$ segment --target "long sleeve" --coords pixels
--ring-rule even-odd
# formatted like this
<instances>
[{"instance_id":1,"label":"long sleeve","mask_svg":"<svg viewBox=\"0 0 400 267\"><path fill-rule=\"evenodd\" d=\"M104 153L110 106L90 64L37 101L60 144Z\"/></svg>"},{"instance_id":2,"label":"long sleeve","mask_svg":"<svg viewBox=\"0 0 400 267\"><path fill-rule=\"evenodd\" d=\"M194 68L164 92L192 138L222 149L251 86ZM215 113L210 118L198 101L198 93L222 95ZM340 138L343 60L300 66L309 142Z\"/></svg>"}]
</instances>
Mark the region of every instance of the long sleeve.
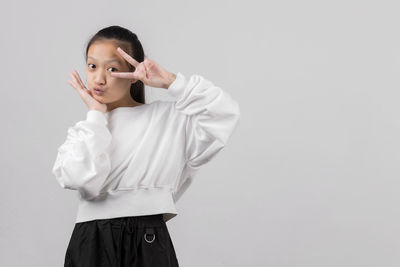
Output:
<instances>
[{"instance_id":1,"label":"long sleeve","mask_svg":"<svg viewBox=\"0 0 400 267\"><path fill-rule=\"evenodd\" d=\"M111 144L112 136L107 126L107 120L105 116L101 111L93 110L88 110L85 120L77 122L73 127L69 127L66 141L58 148L58 153L52 171L61 186L66 189L78 190L82 197L86 199L92 199L98 195L104 182L110 173L111 166L108 148Z\"/></svg>"},{"instance_id":2,"label":"long sleeve","mask_svg":"<svg viewBox=\"0 0 400 267\"><path fill-rule=\"evenodd\" d=\"M214 85L212 82L199 75L192 75L188 80L183 74L178 72L175 80L167 89L169 95L175 100L174 105L177 110L188 116L186 127L186 143L185 152L187 164L191 169L196 170L202 165L210 161L220 150L224 148L233 132L238 125L240 120L240 111L238 103L226 92L219 87Z\"/></svg>"}]
</instances>

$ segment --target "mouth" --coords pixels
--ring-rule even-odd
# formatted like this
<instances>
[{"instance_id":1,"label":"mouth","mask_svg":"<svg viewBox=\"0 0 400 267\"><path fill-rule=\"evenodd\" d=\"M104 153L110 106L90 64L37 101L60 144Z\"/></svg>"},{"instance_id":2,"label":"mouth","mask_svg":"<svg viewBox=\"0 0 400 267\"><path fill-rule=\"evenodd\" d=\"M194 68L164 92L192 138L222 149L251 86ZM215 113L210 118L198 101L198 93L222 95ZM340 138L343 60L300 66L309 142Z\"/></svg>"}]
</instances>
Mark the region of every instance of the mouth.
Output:
<instances>
[{"instance_id":1,"label":"mouth","mask_svg":"<svg viewBox=\"0 0 400 267\"><path fill-rule=\"evenodd\" d=\"M95 91L102 92L103 92L105 91L99 88L96 87L92 89Z\"/></svg>"},{"instance_id":2,"label":"mouth","mask_svg":"<svg viewBox=\"0 0 400 267\"><path fill-rule=\"evenodd\" d=\"M103 95L104 94L104 90L103 90L99 88L94 87L96 88L93 88L94 93L98 95Z\"/></svg>"}]
</instances>

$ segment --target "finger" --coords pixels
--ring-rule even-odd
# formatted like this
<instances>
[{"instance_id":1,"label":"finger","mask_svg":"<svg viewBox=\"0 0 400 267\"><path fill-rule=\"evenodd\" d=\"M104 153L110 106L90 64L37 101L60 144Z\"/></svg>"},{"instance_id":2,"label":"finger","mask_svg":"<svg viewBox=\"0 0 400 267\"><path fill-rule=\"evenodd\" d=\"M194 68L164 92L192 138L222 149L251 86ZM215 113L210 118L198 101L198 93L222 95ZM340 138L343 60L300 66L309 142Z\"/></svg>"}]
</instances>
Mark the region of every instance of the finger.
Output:
<instances>
[{"instance_id":1,"label":"finger","mask_svg":"<svg viewBox=\"0 0 400 267\"><path fill-rule=\"evenodd\" d=\"M74 89L77 93L81 94L80 90L78 85L73 81L68 80L68 82Z\"/></svg>"},{"instance_id":2,"label":"finger","mask_svg":"<svg viewBox=\"0 0 400 267\"><path fill-rule=\"evenodd\" d=\"M130 72L111 72L111 76L119 78L131 79L135 79L136 77L136 75L134 73Z\"/></svg>"},{"instance_id":3,"label":"finger","mask_svg":"<svg viewBox=\"0 0 400 267\"><path fill-rule=\"evenodd\" d=\"M71 77L74 83L77 87L77 89L80 88L78 89L83 89L81 84L79 82L77 78L74 73L73 71L71 74L70 72L70 77Z\"/></svg>"},{"instance_id":4,"label":"finger","mask_svg":"<svg viewBox=\"0 0 400 267\"><path fill-rule=\"evenodd\" d=\"M78 89L76 90L80 89L80 86L77 82L73 74L71 73L70 72L70 76L72 80L70 81L69 81L72 86L76 89Z\"/></svg>"},{"instance_id":5,"label":"finger","mask_svg":"<svg viewBox=\"0 0 400 267\"><path fill-rule=\"evenodd\" d=\"M86 87L82 81L77 71L75 69L74 71L75 75L79 83L82 87L82 88L86 88Z\"/></svg>"},{"instance_id":6,"label":"finger","mask_svg":"<svg viewBox=\"0 0 400 267\"><path fill-rule=\"evenodd\" d=\"M94 98L93 93L89 90L86 92L93 98Z\"/></svg>"},{"instance_id":7,"label":"finger","mask_svg":"<svg viewBox=\"0 0 400 267\"><path fill-rule=\"evenodd\" d=\"M141 65L139 65L136 71L135 70L136 75L138 78L140 80L146 83L147 83L147 76L146 78L147 73L145 69L145 67L142 63Z\"/></svg>"},{"instance_id":8,"label":"finger","mask_svg":"<svg viewBox=\"0 0 400 267\"><path fill-rule=\"evenodd\" d=\"M139 62L137 61L124 51L119 47L118 46L117 50L121 55L124 59L125 59L132 65L136 67L139 65Z\"/></svg>"},{"instance_id":9,"label":"finger","mask_svg":"<svg viewBox=\"0 0 400 267\"><path fill-rule=\"evenodd\" d=\"M149 76L148 75L150 67L145 64L144 63L145 73L146 79L149 79Z\"/></svg>"},{"instance_id":10,"label":"finger","mask_svg":"<svg viewBox=\"0 0 400 267\"><path fill-rule=\"evenodd\" d=\"M82 89L78 84L75 83L77 82L72 81L68 81L68 82L75 90L80 96L83 100L87 99L88 96L90 92L87 90L86 89ZM91 94L90 95L93 97Z\"/></svg>"},{"instance_id":11,"label":"finger","mask_svg":"<svg viewBox=\"0 0 400 267\"><path fill-rule=\"evenodd\" d=\"M75 85L72 81L68 80L67 82L75 89L76 89L75 86Z\"/></svg>"},{"instance_id":12,"label":"finger","mask_svg":"<svg viewBox=\"0 0 400 267\"><path fill-rule=\"evenodd\" d=\"M148 67L150 67L156 63L152 60L146 57L144 61L142 62Z\"/></svg>"},{"instance_id":13,"label":"finger","mask_svg":"<svg viewBox=\"0 0 400 267\"><path fill-rule=\"evenodd\" d=\"M85 93L89 91L84 87L82 88L81 84L78 83L72 73L71 72L70 76L72 79L73 80L68 82L74 87L74 88L77 92L83 96L82 93Z\"/></svg>"},{"instance_id":14,"label":"finger","mask_svg":"<svg viewBox=\"0 0 400 267\"><path fill-rule=\"evenodd\" d=\"M81 89L83 89L87 91L87 90L86 86L85 86L76 70L74 70L75 74L75 78L77 83L78 83L79 86L80 84Z\"/></svg>"}]
</instances>

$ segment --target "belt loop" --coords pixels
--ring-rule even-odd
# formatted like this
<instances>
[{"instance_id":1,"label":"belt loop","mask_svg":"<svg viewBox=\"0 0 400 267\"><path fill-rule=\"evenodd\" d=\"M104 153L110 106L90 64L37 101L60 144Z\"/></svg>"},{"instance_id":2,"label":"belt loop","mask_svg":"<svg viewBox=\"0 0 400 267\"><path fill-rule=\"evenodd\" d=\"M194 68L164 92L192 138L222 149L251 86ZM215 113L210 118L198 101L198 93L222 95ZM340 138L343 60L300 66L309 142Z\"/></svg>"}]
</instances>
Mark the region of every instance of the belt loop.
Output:
<instances>
[{"instance_id":1,"label":"belt loop","mask_svg":"<svg viewBox=\"0 0 400 267\"><path fill-rule=\"evenodd\" d=\"M128 217L127 220L127 232L132 233L130 234L134 233L134 229L135 225L134 218Z\"/></svg>"}]
</instances>

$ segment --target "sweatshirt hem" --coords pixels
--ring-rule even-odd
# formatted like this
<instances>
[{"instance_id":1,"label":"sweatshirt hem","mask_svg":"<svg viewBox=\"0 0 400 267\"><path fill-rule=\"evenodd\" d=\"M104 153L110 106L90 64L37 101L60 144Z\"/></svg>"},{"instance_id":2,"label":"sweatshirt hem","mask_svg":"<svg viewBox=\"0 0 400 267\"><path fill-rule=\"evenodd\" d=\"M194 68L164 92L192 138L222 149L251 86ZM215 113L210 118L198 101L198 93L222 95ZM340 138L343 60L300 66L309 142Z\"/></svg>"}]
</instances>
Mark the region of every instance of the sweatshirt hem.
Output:
<instances>
[{"instance_id":1,"label":"sweatshirt hem","mask_svg":"<svg viewBox=\"0 0 400 267\"><path fill-rule=\"evenodd\" d=\"M81 197L79 199L77 216L75 221L76 223L100 219L107 219L130 216L137 216L159 214L163 214L163 219L166 222L174 217L178 214L175 206L175 202L170 188L166 187L164 188L150 188L126 190L127 189L121 190L110 191L95 200L87 200Z\"/></svg>"}]
</instances>

